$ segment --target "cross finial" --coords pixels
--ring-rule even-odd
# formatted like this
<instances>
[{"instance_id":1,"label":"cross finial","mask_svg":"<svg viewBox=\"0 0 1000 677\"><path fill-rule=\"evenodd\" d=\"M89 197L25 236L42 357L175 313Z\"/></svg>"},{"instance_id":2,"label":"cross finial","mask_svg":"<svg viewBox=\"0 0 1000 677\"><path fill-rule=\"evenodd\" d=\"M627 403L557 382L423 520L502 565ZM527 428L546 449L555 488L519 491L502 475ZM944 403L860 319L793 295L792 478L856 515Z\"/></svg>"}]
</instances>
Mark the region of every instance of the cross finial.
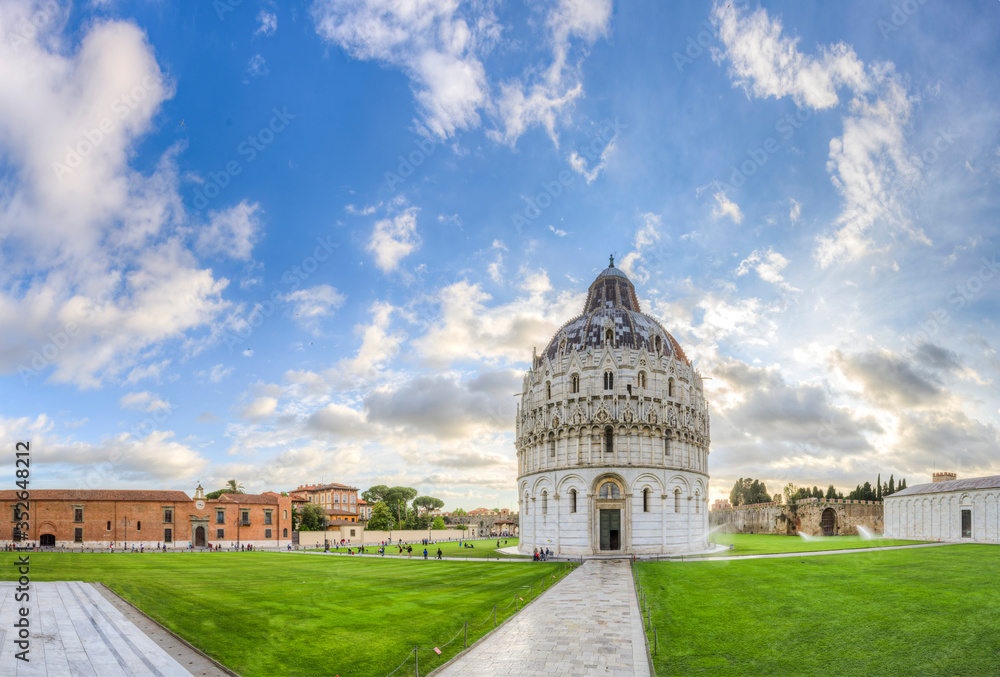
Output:
<instances>
[{"instance_id":1,"label":"cross finial","mask_svg":"<svg viewBox=\"0 0 1000 677\"><path fill-rule=\"evenodd\" d=\"M609 267L614 267L614 261L613 254L609 255Z\"/></svg>"}]
</instances>

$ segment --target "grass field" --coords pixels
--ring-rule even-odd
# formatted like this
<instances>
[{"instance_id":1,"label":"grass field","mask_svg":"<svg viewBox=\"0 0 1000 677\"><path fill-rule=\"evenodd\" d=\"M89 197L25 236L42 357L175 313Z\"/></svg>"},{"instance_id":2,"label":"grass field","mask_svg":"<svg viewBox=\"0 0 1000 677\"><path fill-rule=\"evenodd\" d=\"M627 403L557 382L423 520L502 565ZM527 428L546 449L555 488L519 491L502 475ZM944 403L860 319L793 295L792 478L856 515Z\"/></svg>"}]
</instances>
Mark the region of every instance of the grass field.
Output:
<instances>
[{"instance_id":1,"label":"grass field","mask_svg":"<svg viewBox=\"0 0 1000 677\"><path fill-rule=\"evenodd\" d=\"M399 665L416 644L427 649L447 643L470 620L469 642L493 627L492 619L477 628L470 627L489 617L495 603L501 608L512 602L516 591L526 596L529 584L537 591L541 580L560 570L557 563L509 564L335 557L274 553L130 554L30 554L32 581L80 580L103 583L178 634L245 677L281 675L339 675L343 677L383 677ZM462 636L439 656L430 651L420 651L421 675L453 656L462 646ZM16 579L15 553L0 553L0 580ZM513 612L512 608L498 613L500 621Z\"/></svg>"},{"instance_id":2,"label":"grass field","mask_svg":"<svg viewBox=\"0 0 1000 677\"><path fill-rule=\"evenodd\" d=\"M531 556L513 555L497 552L496 545L498 538L489 539L462 541L476 546L472 548L461 547L458 541L435 543L427 547L429 558L434 558L439 547L442 551L443 557L508 559L530 559ZM514 547L518 545L518 538L500 539L501 548ZM412 558L422 558L424 545L413 544ZM386 555L399 555L398 546L386 546ZM379 545L366 546L366 554L376 553ZM347 547L331 548L332 552L346 553ZM313 551L322 552L322 547ZM357 547L351 548L357 553Z\"/></svg>"},{"instance_id":3,"label":"grass field","mask_svg":"<svg viewBox=\"0 0 1000 677\"><path fill-rule=\"evenodd\" d=\"M649 562L635 565L657 630L659 654L654 660L657 675L715 675L728 677L770 675L869 675L890 676L933 675L992 676L1000 674L1000 593L996 592L1000 569L1000 546L957 545L942 547L823 556L708 562Z\"/></svg>"},{"instance_id":4,"label":"grass field","mask_svg":"<svg viewBox=\"0 0 1000 677\"><path fill-rule=\"evenodd\" d=\"M743 534L715 533L712 538L718 543L724 545L736 544L734 550L717 554L716 556L729 556L759 554L786 553L878 547L918 544L923 541L915 541L879 538L873 539L865 539L860 536L841 536L815 537L808 540L798 536L755 534Z\"/></svg>"}]
</instances>

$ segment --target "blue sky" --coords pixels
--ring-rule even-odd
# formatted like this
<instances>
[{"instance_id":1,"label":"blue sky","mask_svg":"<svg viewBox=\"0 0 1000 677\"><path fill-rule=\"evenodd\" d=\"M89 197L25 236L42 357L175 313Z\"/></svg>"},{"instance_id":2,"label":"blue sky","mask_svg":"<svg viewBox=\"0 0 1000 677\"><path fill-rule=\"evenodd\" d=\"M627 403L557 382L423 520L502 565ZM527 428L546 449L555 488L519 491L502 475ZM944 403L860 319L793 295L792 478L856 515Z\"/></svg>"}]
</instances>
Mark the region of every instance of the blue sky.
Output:
<instances>
[{"instance_id":1,"label":"blue sky","mask_svg":"<svg viewBox=\"0 0 1000 677\"><path fill-rule=\"evenodd\" d=\"M1000 5L968 2L749 3L402 1L56 3L0 0L0 444L32 440L34 487L214 488L235 477L251 490L286 489L310 481L409 485L458 507L513 505L516 468L512 437L515 397L532 351L581 310L586 288L612 254L635 283L644 310L663 321L706 377L712 411L712 498L726 495L738 476L761 478L774 493L787 483L851 488L882 473L922 483L935 468L969 476L1000 473L1000 408L998 345L1000 130Z\"/></svg>"}]
</instances>

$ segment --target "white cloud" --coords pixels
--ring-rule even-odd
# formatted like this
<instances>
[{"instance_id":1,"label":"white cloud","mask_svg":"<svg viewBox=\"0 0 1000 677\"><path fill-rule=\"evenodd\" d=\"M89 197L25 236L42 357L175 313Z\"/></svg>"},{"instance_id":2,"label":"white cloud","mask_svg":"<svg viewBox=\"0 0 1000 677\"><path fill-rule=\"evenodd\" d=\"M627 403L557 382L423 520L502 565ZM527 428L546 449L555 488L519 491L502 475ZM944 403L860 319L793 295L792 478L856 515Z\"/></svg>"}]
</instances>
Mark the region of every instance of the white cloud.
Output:
<instances>
[{"instance_id":1,"label":"white cloud","mask_svg":"<svg viewBox=\"0 0 1000 677\"><path fill-rule=\"evenodd\" d=\"M574 150L568 158L571 167L578 173L585 177L587 184L592 183L606 167L608 157L614 152L616 141L617 133L602 151L599 160L592 169L587 170L587 163L586 159Z\"/></svg>"},{"instance_id":2,"label":"white cloud","mask_svg":"<svg viewBox=\"0 0 1000 677\"><path fill-rule=\"evenodd\" d=\"M479 127L483 112L496 119L498 127L488 132L494 140L512 145L528 128L540 124L554 140L557 115L583 93L582 84L572 75L577 68L568 59L574 42L589 45L607 33L611 12L611 0L560 0L546 16L544 45L552 52L548 66L531 66L522 78L489 78L482 60L499 39L503 30L489 6L448 0L426 0L415 3L401 3L388 0L315 0L312 10L319 35L344 49L355 59L374 60L399 68L409 77L420 113L421 126L430 136L445 139L460 131ZM575 82L566 83L567 76Z\"/></svg>"},{"instance_id":3,"label":"white cloud","mask_svg":"<svg viewBox=\"0 0 1000 677\"><path fill-rule=\"evenodd\" d=\"M558 237L565 237L568 235L567 231L560 229L555 228L553 225L549 225L548 227L550 231Z\"/></svg>"},{"instance_id":4,"label":"white cloud","mask_svg":"<svg viewBox=\"0 0 1000 677\"><path fill-rule=\"evenodd\" d=\"M387 273L396 269L400 261L414 251L420 246L421 241L416 231L417 224L416 219L417 208L410 207L397 216L380 220L375 224L372 235L367 248L375 257L376 264L382 271Z\"/></svg>"},{"instance_id":5,"label":"white cloud","mask_svg":"<svg viewBox=\"0 0 1000 677\"><path fill-rule=\"evenodd\" d=\"M249 203L244 200L227 210L208 212L209 223L200 229L197 239L197 248L202 255L225 255L238 260L250 260L253 247L260 237L260 211L258 203Z\"/></svg>"},{"instance_id":6,"label":"white cloud","mask_svg":"<svg viewBox=\"0 0 1000 677\"><path fill-rule=\"evenodd\" d=\"M250 78L258 77L262 77L270 73L266 65L266 61L261 54L256 54L249 60L246 71L249 78L243 81L248 82Z\"/></svg>"},{"instance_id":7,"label":"white cloud","mask_svg":"<svg viewBox=\"0 0 1000 677\"><path fill-rule=\"evenodd\" d=\"M142 138L153 129L155 117L174 89L162 73L144 33L131 22L101 21L84 26L78 45L59 34L64 22L54 19L18 43L0 40L0 91L18 91L18 96L0 98L0 146L5 151L5 188L0 199L0 234L5 246L5 276L0 291L0 325L18 328L0 336L0 371L20 371L23 377L93 387L128 373L142 374L157 345L207 327L227 305L220 296L228 281L201 267L185 243L187 215L180 197L176 158L184 144L175 144L142 173L129 165ZM6 26L29 23L39 3L7 2L0 9L0 23ZM48 357L35 358L44 349Z\"/></svg>"},{"instance_id":8,"label":"white cloud","mask_svg":"<svg viewBox=\"0 0 1000 677\"><path fill-rule=\"evenodd\" d=\"M252 421L260 421L270 417L276 410L279 401L273 397L264 396L257 398L248 404L240 413L240 417Z\"/></svg>"},{"instance_id":9,"label":"white cloud","mask_svg":"<svg viewBox=\"0 0 1000 677\"><path fill-rule=\"evenodd\" d=\"M262 9L257 15L258 27L254 32L254 36L258 35L271 36L277 31L277 18L276 14Z\"/></svg>"},{"instance_id":10,"label":"white cloud","mask_svg":"<svg viewBox=\"0 0 1000 677\"><path fill-rule=\"evenodd\" d=\"M328 285L318 285L311 288L297 290L283 296L283 300L293 304L293 315L296 323L311 332L317 332L321 321L333 316L334 312L341 307L346 299L345 295L340 293L334 288Z\"/></svg>"},{"instance_id":11,"label":"white cloud","mask_svg":"<svg viewBox=\"0 0 1000 677\"><path fill-rule=\"evenodd\" d=\"M769 282L787 291L794 292L801 291L786 282L781 274L782 270L788 265L789 261L771 247L767 251L755 250L745 259L741 262L736 272L738 276L743 276L752 271L756 271L762 280Z\"/></svg>"},{"instance_id":12,"label":"white cloud","mask_svg":"<svg viewBox=\"0 0 1000 677\"><path fill-rule=\"evenodd\" d=\"M221 363L213 366L210 370L197 372L196 375L199 379L207 380L213 383L219 383L232 373L233 367L226 368Z\"/></svg>"},{"instance_id":13,"label":"white cloud","mask_svg":"<svg viewBox=\"0 0 1000 677\"><path fill-rule=\"evenodd\" d=\"M737 224L741 223L743 219L743 215L738 205L727 197L721 190L713 194L717 204L712 208L712 216L717 219L725 217L731 218L733 222Z\"/></svg>"},{"instance_id":14,"label":"white cloud","mask_svg":"<svg viewBox=\"0 0 1000 677\"><path fill-rule=\"evenodd\" d=\"M148 391L130 392L120 398L120 405L124 408L150 412L161 410L168 410L171 408L170 404L157 395Z\"/></svg>"},{"instance_id":15,"label":"white cloud","mask_svg":"<svg viewBox=\"0 0 1000 677\"><path fill-rule=\"evenodd\" d=\"M662 253L652 248L660 239L661 216L650 212L642 215L643 222L636 232L633 244L634 249L621 259L619 266L628 276L641 284L647 282L650 276L650 268L656 269L662 267L664 263Z\"/></svg>"},{"instance_id":16,"label":"white cloud","mask_svg":"<svg viewBox=\"0 0 1000 677\"><path fill-rule=\"evenodd\" d=\"M793 224L798 222L801 212L801 204L794 199L790 199L790 205L789 219Z\"/></svg>"},{"instance_id":17,"label":"white cloud","mask_svg":"<svg viewBox=\"0 0 1000 677\"><path fill-rule=\"evenodd\" d=\"M912 228L905 203L898 198L920 179L919 165L909 155L904 138L914 101L890 63L878 62L866 66L844 42L820 48L816 57L798 51L798 39L782 35L782 25L762 8L749 13L720 1L715 4L712 15L725 49L716 51L715 58L729 60L732 80L754 97L789 97L800 106L821 110L839 106L838 90L845 87L850 93L849 105L843 117L843 135L831 140L828 167L832 182L842 196L843 208L830 233L818 235L815 256L823 268L839 260L856 260L871 253L886 251L889 244L878 245L872 237L876 224L888 230L890 237L899 231L924 244L931 243L922 231Z\"/></svg>"}]
</instances>

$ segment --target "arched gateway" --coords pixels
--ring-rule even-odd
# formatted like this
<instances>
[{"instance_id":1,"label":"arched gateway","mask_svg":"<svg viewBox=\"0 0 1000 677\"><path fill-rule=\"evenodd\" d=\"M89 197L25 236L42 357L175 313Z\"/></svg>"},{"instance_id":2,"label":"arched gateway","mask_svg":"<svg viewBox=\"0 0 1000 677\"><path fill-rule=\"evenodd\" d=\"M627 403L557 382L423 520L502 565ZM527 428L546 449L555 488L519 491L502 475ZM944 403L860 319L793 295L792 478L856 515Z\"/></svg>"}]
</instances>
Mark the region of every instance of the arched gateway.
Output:
<instances>
[{"instance_id":1,"label":"arched gateway","mask_svg":"<svg viewBox=\"0 0 1000 677\"><path fill-rule=\"evenodd\" d=\"M633 284L613 263L592 282L583 314L563 325L540 355L533 355L531 370L525 375L516 420L520 517L520 549L527 554L537 547L568 555L611 554L660 554L704 549L707 544L709 419L701 378L674 338L654 319L641 313Z\"/></svg>"}]
</instances>

